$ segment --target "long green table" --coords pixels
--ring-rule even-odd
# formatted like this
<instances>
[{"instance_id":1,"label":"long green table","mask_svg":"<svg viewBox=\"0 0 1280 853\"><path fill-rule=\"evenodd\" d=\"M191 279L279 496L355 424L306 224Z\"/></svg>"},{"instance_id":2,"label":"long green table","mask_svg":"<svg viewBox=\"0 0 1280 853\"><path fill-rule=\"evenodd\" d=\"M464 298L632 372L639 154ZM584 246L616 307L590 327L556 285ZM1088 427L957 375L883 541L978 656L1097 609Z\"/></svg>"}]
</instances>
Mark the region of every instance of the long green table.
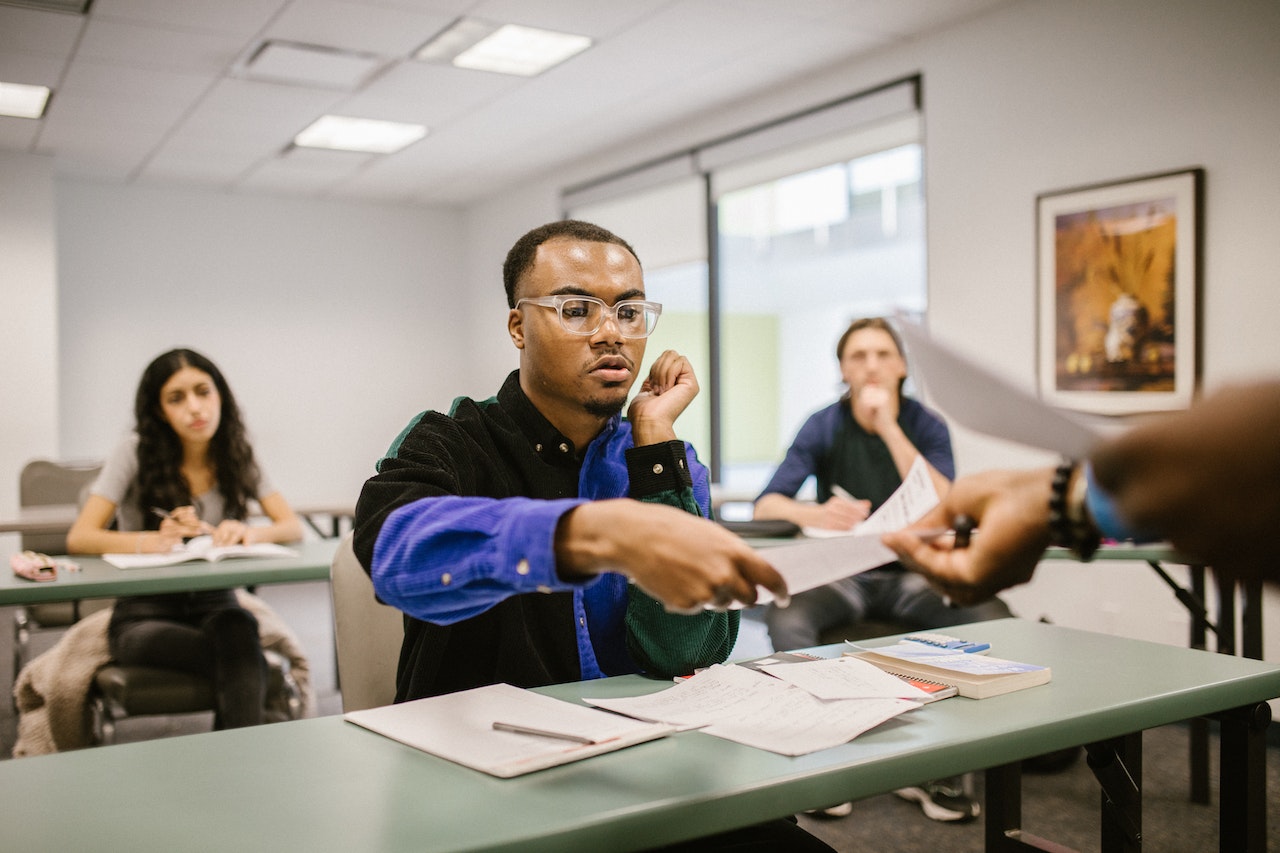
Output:
<instances>
[{"instance_id":1,"label":"long green table","mask_svg":"<svg viewBox=\"0 0 1280 853\"><path fill-rule=\"evenodd\" d=\"M50 850L425 851L619 851L669 843L971 770L987 769L987 849L1019 850L1019 761L1072 745L1091 744L1099 762L1122 759L1140 771L1132 733L1199 715L1223 716L1221 809L1224 851L1265 849L1265 700L1280 695L1280 665L1012 619L965 626L965 635L991 641L995 655L1052 666L1050 684L983 700L948 699L895 719L841 746L800 757L784 757L693 731L506 781L461 767L331 717L0 762L1 848ZM629 676L544 688L558 698L634 695L664 688L670 683ZM1103 822L1104 850L1137 849L1128 839L1135 817L1133 792L1110 786L1119 807ZM820 652L837 656L842 647L828 646Z\"/></svg>"},{"instance_id":2,"label":"long green table","mask_svg":"<svg viewBox=\"0 0 1280 853\"><path fill-rule=\"evenodd\" d=\"M98 557L76 556L68 558L80 566L79 572L60 569L57 581L34 582L16 577L7 567L0 574L0 605L20 605L167 592L184 592L290 582L328 579L337 540L330 539L305 542L289 546L299 554L295 557L247 558L226 559L215 563L196 561L156 568L120 569Z\"/></svg>"}]
</instances>

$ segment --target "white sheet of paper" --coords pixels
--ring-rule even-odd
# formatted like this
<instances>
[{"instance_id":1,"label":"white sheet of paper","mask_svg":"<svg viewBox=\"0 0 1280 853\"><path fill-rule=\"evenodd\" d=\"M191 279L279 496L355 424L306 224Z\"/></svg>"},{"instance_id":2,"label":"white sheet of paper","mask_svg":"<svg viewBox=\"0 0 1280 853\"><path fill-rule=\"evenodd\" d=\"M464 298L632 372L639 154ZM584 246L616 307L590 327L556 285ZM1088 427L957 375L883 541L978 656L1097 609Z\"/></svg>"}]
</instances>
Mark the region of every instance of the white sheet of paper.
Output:
<instances>
[{"instance_id":1,"label":"white sheet of paper","mask_svg":"<svg viewBox=\"0 0 1280 853\"><path fill-rule=\"evenodd\" d=\"M958 423L982 433L1072 457L1084 457L1102 439L1101 433L1061 410L1050 407L1029 392L1017 387L932 337L922 326L899 316L898 325L905 339L911 360L915 362L917 379L927 391L932 402Z\"/></svg>"},{"instance_id":2,"label":"white sheet of paper","mask_svg":"<svg viewBox=\"0 0 1280 853\"><path fill-rule=\"evenodd\" d=\"M847 656L812 662L767 664L760 667L763 671L811 694L820 699L832 700L845 699L897 698L918 700L927 699L929 694L868 662Z\"/></svg>"},{"instance_id":3,"label":"white sheet of paper","mask_svg":"<svg viewBox=\"0 0 1280 853\"><path fill-rule=\"evenodd\" d=\"M735 713L735 707L769 703L769 697L777 694L788 687L777 679L744 667L717 664L669 688L649 695L606 699L583 698L584 702L646 721L667 723L680 726L703 726Z\"/></svg>"},{"instance_id":4,"label":"white sheet of paper","mask_svg":"<svg viewBox=\"0 0 1280 853\"><path fill-rule=\"evenodd\" d=\"M742 667L720 665L709 668L668 689L645 696L602 699L583 698L586 703L641 719L680 725L705 723L704 733L785 755L800 755L844 743L900 713L920 707L917 703L898 699L821 700L811 694L771 676Z\"/></svg>"},{"instance_id":5,"label":"white sheet of paper","mask_svg":"<svg viewBox=\"0 0 1280 853\"><path fill-rule=\"evenodd\" d=\"M797 688L790 688L784 692L766 709L754 709L738 717L719 722L702 729L705 733L749 746L789 756L797 756L844 744L861 734L907 711L920 707L917 703L899 699L865 699L825 701Z\"/></svg>"},{"instance_id":6,"label":"white sheet of paper","mask_svg":"<svg viewBox=\"0 0 1280 853\"><path fill-rule=\"evenodd\" d=\"M854 528L851 535L819 539L769 547L761 553L786 580L789 593L795 594L896 561L896 554L879 542L882 533L898 529L919 519L938 503L938 496L923 458L918 455L904 481L876 512ZM774 599L770 591L760 588L758 603L767 603Z\"/></svg>"}]
</instances>

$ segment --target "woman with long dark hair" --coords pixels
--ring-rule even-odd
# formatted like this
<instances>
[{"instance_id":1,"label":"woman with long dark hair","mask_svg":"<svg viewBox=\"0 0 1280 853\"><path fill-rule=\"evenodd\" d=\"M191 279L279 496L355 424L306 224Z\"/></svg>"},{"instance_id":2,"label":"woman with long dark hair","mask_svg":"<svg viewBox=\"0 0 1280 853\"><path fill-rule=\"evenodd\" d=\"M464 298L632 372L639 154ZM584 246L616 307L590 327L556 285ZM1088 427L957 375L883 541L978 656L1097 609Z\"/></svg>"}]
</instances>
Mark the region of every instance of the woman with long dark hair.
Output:
<instances>
[{"instance_id":1,"label":"woman with long dark hair","mask_svg":"<svg viewBox=\"0 0 1280 853\"><path fill-rule=\"evenodd\" d=\"M302 535L301 523L283 496L270 485L255 460L237 404L221 371L206 357L189 349L175 349L159 356L145 369L135 396L135 430L107 460L66 540L72 553L165 553L192 536L209 535L215 545L297 541ZM207 674L214 679L216 698L215 728L230 728L261 723L266 671L255 618L237 602L233 589L128 597L116 601L108 632L112 658L126 665L148 665ZM256 500L270 524L247 525L251 502Z\"/></svg>"}]
</instances>

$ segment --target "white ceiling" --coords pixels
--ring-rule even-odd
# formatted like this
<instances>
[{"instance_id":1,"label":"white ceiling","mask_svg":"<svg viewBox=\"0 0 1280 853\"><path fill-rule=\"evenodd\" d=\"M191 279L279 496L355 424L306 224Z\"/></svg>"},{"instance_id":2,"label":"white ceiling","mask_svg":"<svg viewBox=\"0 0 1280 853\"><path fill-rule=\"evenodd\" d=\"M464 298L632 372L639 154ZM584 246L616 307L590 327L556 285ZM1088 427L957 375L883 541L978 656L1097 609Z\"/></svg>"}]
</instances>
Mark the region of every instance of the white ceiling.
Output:
<instances>
[{"instance_id":1,"label":"white ceiling","mask_svg":"<svg viewBox=\"0 0 1280 853\"><path fill-rule=\"evenodd\" d=\"M0 82L50 85L55 91L43 120L0 117L0 149L53 156L59 175L124 183L196 185L234 191L426 204L465 204L648 133L871 51L950 24L1009 0L92 0L87 16L0 5ZM536 78L521 78L417 62L408 57L429 38L461 15L583 34L596 39L592 48ZM380 69L352 91L264 82L246 77L243 63L269 38L376 54ZM323 113L427 124L429 136L396 154L379 156L289 148L291 138Z\"/></svg>"}]
</instances>

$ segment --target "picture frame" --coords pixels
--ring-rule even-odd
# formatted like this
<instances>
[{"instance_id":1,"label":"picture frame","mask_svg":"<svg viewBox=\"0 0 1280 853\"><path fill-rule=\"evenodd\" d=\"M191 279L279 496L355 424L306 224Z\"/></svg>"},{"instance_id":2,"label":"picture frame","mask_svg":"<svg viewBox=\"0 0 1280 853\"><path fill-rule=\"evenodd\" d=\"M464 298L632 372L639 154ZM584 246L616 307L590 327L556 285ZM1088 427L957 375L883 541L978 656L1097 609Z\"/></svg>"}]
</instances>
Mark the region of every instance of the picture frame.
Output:
<instances>
[{"instance_id":1,"label":"picture frame","mask_svg":"<svg viewBox=\"0 0 1280 853\"><path fill-rule=\"evenodd\" d=\"M1199 382L1204 169L1187 169L1037 195L1038 383L1040 396L1049 405L1102 415L1121 415L1182 409L1190 406Z\"/></svg>"}]
</instances>

